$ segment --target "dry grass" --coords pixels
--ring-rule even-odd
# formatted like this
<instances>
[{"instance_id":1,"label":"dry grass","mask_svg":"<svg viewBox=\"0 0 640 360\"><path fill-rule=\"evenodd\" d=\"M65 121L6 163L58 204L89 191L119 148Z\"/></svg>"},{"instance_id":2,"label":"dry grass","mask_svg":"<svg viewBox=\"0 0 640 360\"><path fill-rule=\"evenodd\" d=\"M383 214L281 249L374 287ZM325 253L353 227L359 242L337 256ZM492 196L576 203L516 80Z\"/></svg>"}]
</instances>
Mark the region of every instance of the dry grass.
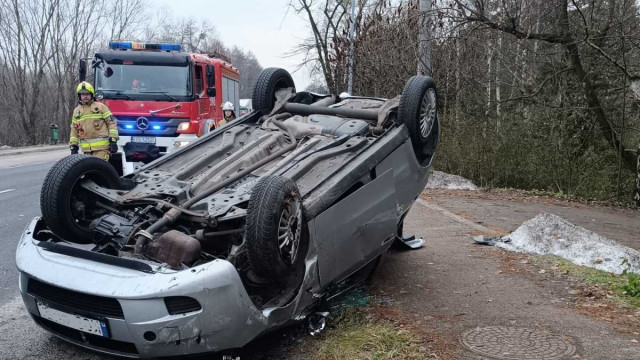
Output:
<instances>
[{"instance_id":1,"label":"dry grass","mask_svg":"<svg viewBox=\"0 0 640 360\"><path fill-rule=\"evenodd\" d=\"M427 358L426 347L418 336L409 330L399 329L391 322L374 316L371 309L361 308L346 308L338 315L330 319L328 329L318 337L309 339L303 344L303 351L310 359L325 360L389 360L393 359L420 360Z\"/></svg>"},{"instance_id":2,"label":"dry grass","mask_svg":"<svg viewBox=\"0 0 640 360\"><path fill-rule=\"evenodd\" d=\"M532 256L531 259L534 264L542 268L547 268L564 273L579 280L586 285L575 294L585 297L590 297L603 298L617 305L633 308L640 308L640 298L629 296L623 287L628 283L628 275L618 275L587 267L574 264L567 260L556 256L548 256Z\"/></svg>"}]
</instances>

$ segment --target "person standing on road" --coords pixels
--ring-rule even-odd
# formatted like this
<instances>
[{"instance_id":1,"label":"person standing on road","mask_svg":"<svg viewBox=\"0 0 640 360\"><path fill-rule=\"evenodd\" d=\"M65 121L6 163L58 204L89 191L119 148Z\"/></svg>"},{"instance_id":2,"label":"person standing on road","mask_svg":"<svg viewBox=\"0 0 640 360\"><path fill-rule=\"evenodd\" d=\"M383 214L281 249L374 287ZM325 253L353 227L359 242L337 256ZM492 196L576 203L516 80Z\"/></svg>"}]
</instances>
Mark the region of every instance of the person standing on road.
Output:
<instances>
[{"instance_id":1,"label":"person standing on road","mask_svg":"<svg viewBox=\"0 0 640 360\"><path fill-rule=\"evenodd\" d=\"M118 134L116 122L112 118L111 113L107 106L101 103L95 101L95 92L93 87L90 83L83 81L77 86L76 90L80 104L73 110L71 125L70 146L71 154L77 154L80 147L84 154L95 156L108 161L111 154L118 152L117 144Z\"/></svg>"},{"instance_id":2,"label":"person standing on road","mask_svg":"<svg viewBox=\"0 0 640 360\"><path fill-rule=\"evenodd\" d=\"M229 102L225 102L222 108L225 122L228 123L236 119L234 103Z\"/></svg>"},{"instance_id":3,"label":"person standing on road","mask_svg":"<svg viewBox=\"0 0 640 360\"><path fill-rule=\"evenodd\" d=\"M229 102L226 102L222 104L223 115L223 119L218 122L217 124L217 128L221 127L234 120L235 120L236 117L233 103ZM216 128L215 124L211 124L210 127L210 131L214 130Z\"/></svg>"}]
</instances>

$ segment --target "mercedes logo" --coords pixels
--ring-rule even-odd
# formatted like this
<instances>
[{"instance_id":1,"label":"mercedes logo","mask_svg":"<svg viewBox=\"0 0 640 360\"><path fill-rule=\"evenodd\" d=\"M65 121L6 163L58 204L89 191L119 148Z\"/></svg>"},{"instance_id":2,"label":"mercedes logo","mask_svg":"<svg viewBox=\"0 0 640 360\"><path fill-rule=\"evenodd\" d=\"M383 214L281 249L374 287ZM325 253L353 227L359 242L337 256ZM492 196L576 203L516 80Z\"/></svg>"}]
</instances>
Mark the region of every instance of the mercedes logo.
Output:
<instances>
[{"instance_id":1,"label":"mercedes logo","mask_svg":"<svg viewBox=\"0 0 640 360\"><path fill-rule=\"evenodd\" d=\"M136 119L136 124L137 128L141 130L145 130L148 129L149 125L149 121L147 118L143 117L140 117Z\"/></svg>"}]
</instances>

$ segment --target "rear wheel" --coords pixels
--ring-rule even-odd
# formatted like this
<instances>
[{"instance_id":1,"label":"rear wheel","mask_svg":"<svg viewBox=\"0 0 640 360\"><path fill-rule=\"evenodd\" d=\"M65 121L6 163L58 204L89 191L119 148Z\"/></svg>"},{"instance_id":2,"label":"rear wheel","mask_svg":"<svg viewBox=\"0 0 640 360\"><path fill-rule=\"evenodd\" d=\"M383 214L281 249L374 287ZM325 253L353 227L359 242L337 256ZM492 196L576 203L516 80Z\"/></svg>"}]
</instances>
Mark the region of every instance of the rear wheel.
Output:
<instances>
[{"instance_id":1,"label":"rear wheel","mask_svg":"<svg viewBox=\"0 0 640 360\"><path fill-rule=\"evenodd\" d=\"M414 151L418 160L421 165L428 165L432 160L439 137L439 122L437 114L437 92L434 81L431 77L423 76L413 76L406 84L401 95L399 107L399 118L400 122L406 125L409 131Z\"/></svg>"},{"instance_id":2,"label":"rear wheel","mask_svg":"<svg viewBox=\"0 0 640 360\"><path fill-rule=\"evenodd\" d=\"M42 188L40 198L40 206L44 221L56 235L66 240L79 243L90 243L93 237L89 227L93 220L103 215L106 211L101 209L96 206L97 197L79 185L84 181L90 180L103 187L117 190L120 186L119 178L114 168L108 163L100 158L78 154L68 156L56 162L46 175Z\"/></svg>"},{"instance_id":3,"label":"rear wheel","mask_svg":"<svg viewBox=\"0 0 640 360\"><path fill-rule=\"evenodd\" d=\"M263 70L255 84L252 97L252 105L254 110L261 110L265 114L270 113L274 106L276 99L275 93L281 89L292 88L295 93L295 84L290 74L286 70L279 68L268 68Z\"/></svg>"},{"instance_id":4,"label":"rear wheel","mask_svg":"<svg viewBox=\"0 0 640 360\"><path fill-rule=\"evenodd\" d=\"M302 201L296 183L290 179L278 176L268 176L259 180L253 190L248 204L246 233L248 259L253 271L260 276L272 280L284 280L292 271L296 271L297 265L301 263L306 252L308 241L308 234L302 211Z\"/></svg>"}]
</instances>

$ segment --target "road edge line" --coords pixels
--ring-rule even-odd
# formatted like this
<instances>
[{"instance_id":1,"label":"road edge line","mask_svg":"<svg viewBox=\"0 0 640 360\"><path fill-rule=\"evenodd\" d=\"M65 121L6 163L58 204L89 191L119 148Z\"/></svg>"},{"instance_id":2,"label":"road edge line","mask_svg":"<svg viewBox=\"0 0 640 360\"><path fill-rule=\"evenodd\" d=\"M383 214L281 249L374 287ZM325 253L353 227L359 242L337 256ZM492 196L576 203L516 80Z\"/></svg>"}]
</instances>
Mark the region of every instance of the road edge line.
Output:
<instances>
[{"instance_id":1,"label":"road edge line","mask_svg":"<svg viewBox=\"0 0 640 360\"><path fill-rule=\"evenodd\" d=\"M499 232L496 231L482 225L476 223L472 221L461 216L455 214L451 212L446 209L434 204L428 202L421 198L419 198L415 201L419 204L429 209L434 210L439 212L445 216L459 223L470 227L476 230L498 236Z\"/></svg>"}]
</instances>

